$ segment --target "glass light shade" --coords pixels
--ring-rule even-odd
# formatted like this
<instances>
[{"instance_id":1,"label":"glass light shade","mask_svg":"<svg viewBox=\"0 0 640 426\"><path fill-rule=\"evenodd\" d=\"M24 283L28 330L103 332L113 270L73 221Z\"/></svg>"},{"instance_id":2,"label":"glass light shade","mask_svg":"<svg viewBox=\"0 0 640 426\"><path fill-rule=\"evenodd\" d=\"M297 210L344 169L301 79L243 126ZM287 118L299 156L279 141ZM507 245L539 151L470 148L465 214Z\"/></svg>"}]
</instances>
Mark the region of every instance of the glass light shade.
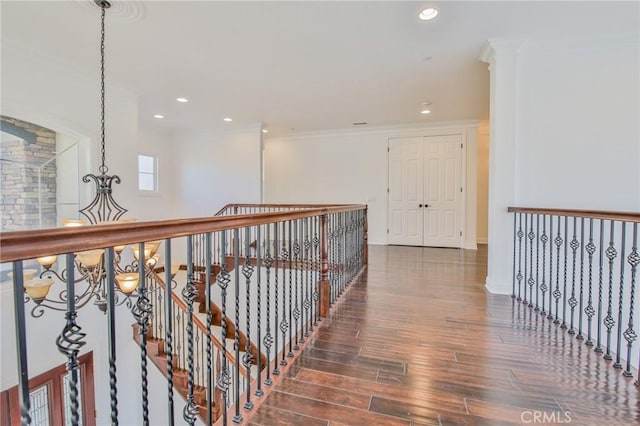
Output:
<instances>
[{"instance_id":1,"label":"glass light shade","mask_svg":"<svg viewBox=\"0 0 640 426\"><path fill-rule=\"evenodd\" d=\"M80 220L64 219L63 222L62 221L64 227L74 227L83 226L87 223L83 220Z\"/></svg>"},{"instance_id":2,"label":"glass light shade","mask_svg":"<svg viewBox=\"0 0 640 426\"><path fill-rule=\"evenodd\" d=\"M49 267L55 263L57 259L57 255L53 255L49 256L45 256L37 258L36 261L41 265L47 267Z\"/></svg>"},{"instance_id":3,"label":"glass light shade","mask_svg":"<svg viewBox=\"0 0 640 426\"><path fill-rule=\"evenodd\" d=\"M76 253L76 256L81 264L86 267L94 267L98 265L104 252L104 249L99 249L95 250L90 250Z\"/></svg>"},{"instance_id":4,"label":"glass light shade","mask_svg":"<svg viewBox=\"0 0 640 426\"><path fill-rule=\"evenodd\" d=\"M133 244L131 247L133 254L135 259L138 260L140 259L139 246L138 244ZM144 258L148 260L151 256L151 247L145 244L144 249Z\"/></svg>"},{"instance_id":5,"label":"glass light shade","mask_svg":"<svg viewBox=\"0 0 640 426\"><path fill-rule=\"evenodd\" d=\"M23 269L23 278L24 282L30 281L30 280L34 279L35 276L38 271L37 269ZM8 272L7 275L10 279L13 279L13 272Z\"/></svg>"},{"instance_id":6,"label":"glass light shade","mask_svg":"<svg viewBox=\"0 0 640 426\"><path fill-rule=\"evenodd\" d=\"M144 259L148 259L154 256L160 245L160 241L155 241L149 242L144 243ZM139 260L139 244L133 244L131 247L136 260Z\"/></svg>"},{"instance_id":7,"label":"glass light shade","mask_svg":"<svg viewBox=\"0 0 640 426\"><path fill-rule=\"evenodd\" d=\"M121 291L126 294L132 293L137 287L139 282L139 277L138 273L122 273L124 274L119 274L115 276L115 278Z\"/></svg>"},{"instance_id":8,"label":"glass light shade","mask_svg":"<svg viewBox=\"0 0 640 426\"><path fill-rule=\"evenodd\" d=\"M121 246L117 246L113 247L115 252L119 254L120 253L128 246L126 245L119 245Z\"/></svg>"},{"instance_id":9,"label":"glass light shade","mask_svg":"<svg viewBox=\"0 0 640 426\"><path fill-rule=\"evenodd\" d=\"M174 277L179 272L180 268L180 264L178 263L172 263L170 267L171 267L171 276Z\"/></svg>"},{"instance_id":10,"label":"glass light shade","mask_svg":"<svg viewBox=\"0 0 640 426\"><path fill-rule=\"evenodd\" d=\"M38 301L46 298L50 288L54 281L50 278L39 278L37 279L32 279L24 283L24 287L27 294L32 300Z\"/></svg>"},{"instance_id":11,"label":"glass light shade","mask_svg":"<svg viewBox=\"0 0 640 426\"><path fill-rule=\"evenodd\" d=\"M150 256L154 256L159 247L161 243L161 241L151 241L153 242L149 242L145 243L145 248L147 245L151 248L151 252Z\"/></svg>"},{"instance_id":12,"label":"glass light shade","mask_svg":"<svg viewBox=\"0 0 640 426\"><path fill-rule=\"evenodd\" d=\"M146 261L146 264L147 266L152 268L156 266L159 262L160 258L160 254L156 254L154 255Z\"/></svg>"}]
</instances>

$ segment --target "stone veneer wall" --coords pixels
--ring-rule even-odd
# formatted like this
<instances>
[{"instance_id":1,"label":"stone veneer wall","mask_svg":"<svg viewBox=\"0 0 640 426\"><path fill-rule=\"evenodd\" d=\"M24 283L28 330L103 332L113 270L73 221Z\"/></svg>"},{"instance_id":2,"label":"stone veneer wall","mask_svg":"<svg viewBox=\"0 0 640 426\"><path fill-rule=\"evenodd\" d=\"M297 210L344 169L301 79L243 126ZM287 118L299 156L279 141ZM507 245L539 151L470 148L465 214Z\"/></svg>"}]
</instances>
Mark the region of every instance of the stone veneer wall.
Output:
<instances>
[{"instance_id":1,"label":"stone veneer wall","mask_svg":"<svg viewBox=\"0 0 640 426\"><path fill-rule=\"evenodd\" d=\"M56 207L56 167L55 160L43 167L44 163L55 156L56 146L56 134L51 130L29 123L5 116L0 116L0 121L19 127L36 135L36 143L28 143L16 137L16 141L4 142L0 145L0 159L9 161L1 161L0 211L2 231L21 230L55 227L57 222ZM42 203L42 223L40 223L39 204L40 196ZM38 169L40 169L40 183L38 177Z\"/></svg>"}]
</instances>

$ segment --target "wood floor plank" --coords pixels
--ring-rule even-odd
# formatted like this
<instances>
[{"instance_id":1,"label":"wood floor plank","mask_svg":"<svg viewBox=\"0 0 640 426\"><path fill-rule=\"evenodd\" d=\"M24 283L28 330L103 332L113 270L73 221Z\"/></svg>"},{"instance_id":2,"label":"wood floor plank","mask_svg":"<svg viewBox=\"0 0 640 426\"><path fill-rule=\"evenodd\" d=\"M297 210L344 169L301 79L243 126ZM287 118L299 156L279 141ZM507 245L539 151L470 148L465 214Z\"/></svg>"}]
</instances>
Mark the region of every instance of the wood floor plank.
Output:
<instances>
[{"instance_id":1,"label":"wood floor plank","mask_svg":"<svg viewBox=\"0 0 640 426\"><path fill-rule=\"evenodd\" d=\"M283 410L269 406L262 406L255 415L251 418L250 425L263 426L297 425L314 426L328 426L328 421L307 416L287 410Z\"/></svg>"},{"instance_id":2,"label":"wood floor plank","mask_svg":"<svg viewBox=\"0 0 640 426\"><path fill-rule=\"evenodd\" d=\"M581 342L568 335L545 317L507 296L487 294L485 286L487 247L471 250L370 246L369 265L320 325L318 330L292 368L266 399L251 421L262 426L269 424L352 426L367 425L474 425L491 426L520 424L535 412L557 417L566 412L570 413L572 425L640 425L640 400L638 388Z\"/></svg>"}]
</instances>

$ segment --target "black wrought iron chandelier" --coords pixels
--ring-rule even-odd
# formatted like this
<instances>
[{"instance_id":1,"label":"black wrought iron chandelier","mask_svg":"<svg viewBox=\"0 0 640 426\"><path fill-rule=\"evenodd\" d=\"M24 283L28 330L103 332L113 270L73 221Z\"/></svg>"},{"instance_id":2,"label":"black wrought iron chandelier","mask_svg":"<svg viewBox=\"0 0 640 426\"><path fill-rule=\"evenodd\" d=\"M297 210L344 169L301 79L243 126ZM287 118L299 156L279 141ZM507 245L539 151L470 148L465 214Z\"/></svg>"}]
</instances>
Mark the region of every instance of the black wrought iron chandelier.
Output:
<instances>
[{"instance_id":1,"label":"black wrought iron chandelier","mask_svg":"<svg viewBox=\"0 0 640 426\"><path fill-rule=\"evenodd\" d=\"M120 184L120 177L116 175L108 176L108 168L106 164L105 139L105 15L106 9L110 8L111 4L105 0L94 0L101 10L101 38L100 47L101 69L101 101L100 105L101 123L101 164L98 169L100 175L88 174L83 177L83 182L88 183L94 180L96 187L96 191L94 199L90 204L78 211L87 218L90 224L96 224L106 221L116 221L128 211L118 204L114 199L112 195L112 183Z\"/></svg>"},{"instance_id":2,"label":"black wrought iron chandelier","mask_svg":"<svg viewBox=\"0 0 640 426\"><path fill-rule=\"evenodd\" d=\"M101 31L100 44L101 74L100 78L101 162L98 170L99 174L86 174L82 179L84 183L95 182L95 194L93 200L78 212L87 218L89 225L94 225L117 222L133 221L120 218L128 211L116 202L112 194L112 185L121 183L121 178L116 175L109 175L106 163L105 134L105 20L106 10L112 6L107 0L93 0L101 11ZM25 277L26 302L33 300L35 304L31 311L31 316L38 317L44 314L44 308L62 311L66 311L68 298L65 290L60 291L55 298L49 297L49 290L56 280L66 281L68 274L67 268L58 273L55 268L57 255L39 257L36 260L42 268L38 278L34 278L38 271L34 269L24 271ZM86 283L86 288L74 294L76 308L81 308L91 301L103 312L107 309L106 287L107 283L104 250L99 249L75 253L74 268L75 283ZM144 253L140 253L140 246L132 245L133 259L129 264L121 265L121 255L126 246L114 247L115 257L114 262L115 278L118 284L116 296L116 304L126 303L128 307L132 306L132 298L137 297L136 291L140 277L138 273L139 262L144 262L146 273L150 275L160 259L157 251L161 242L145 242ZM84 220L64 220L63 226L82 226L86 224Z\"/></svg>"}]
</instances>

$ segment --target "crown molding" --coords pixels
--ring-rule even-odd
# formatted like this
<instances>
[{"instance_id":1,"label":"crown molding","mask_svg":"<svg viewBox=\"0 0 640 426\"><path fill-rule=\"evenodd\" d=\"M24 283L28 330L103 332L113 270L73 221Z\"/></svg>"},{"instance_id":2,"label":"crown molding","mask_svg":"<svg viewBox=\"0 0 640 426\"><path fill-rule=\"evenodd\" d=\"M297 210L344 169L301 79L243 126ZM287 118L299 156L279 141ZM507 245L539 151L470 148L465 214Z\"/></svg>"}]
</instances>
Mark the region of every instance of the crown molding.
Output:
<instances>
[{"instance_id":1,"label":"crown molding","mask_svg":"<svg viewBox=\"0 0 640 426\"><path fill-rule=\"evenodd\" d=\"M378 126L365 129L335 129L311 131L285 134L286 135L267 135L264 139L265 141L274 140L282 140L311 139L321 137L337 137L344 136L365 135L393 137L411 136L421 132L426 132L431 133L438 132L458 132L470 128L476 128L482 120L454 120L450 121L437 122L425 124L423 123L418 123L388 126Z\"/></svg>"}]
</instances>

